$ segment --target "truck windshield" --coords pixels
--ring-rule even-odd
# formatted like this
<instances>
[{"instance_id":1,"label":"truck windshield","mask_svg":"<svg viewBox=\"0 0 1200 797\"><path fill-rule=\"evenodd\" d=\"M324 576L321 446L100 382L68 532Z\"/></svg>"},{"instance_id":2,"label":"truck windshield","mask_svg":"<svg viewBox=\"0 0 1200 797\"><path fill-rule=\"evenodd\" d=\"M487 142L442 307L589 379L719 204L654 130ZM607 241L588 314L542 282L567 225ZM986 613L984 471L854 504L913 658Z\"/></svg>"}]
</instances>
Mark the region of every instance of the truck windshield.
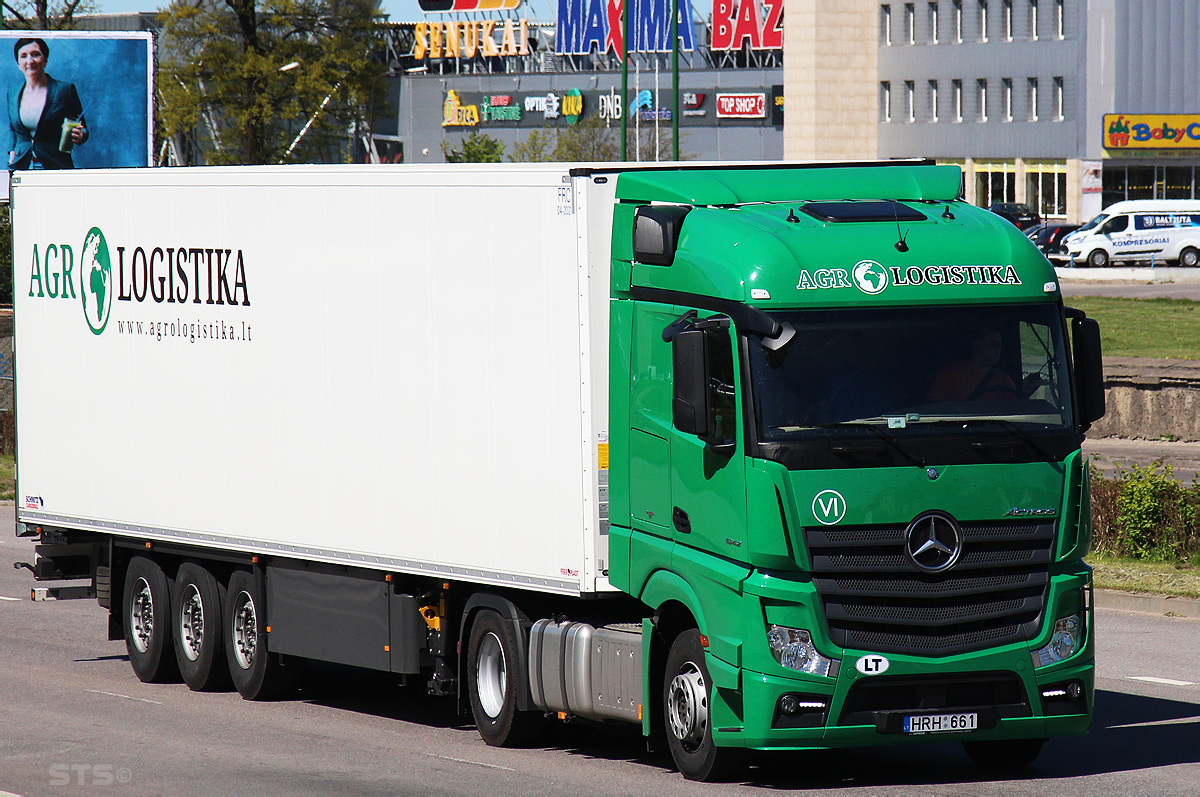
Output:
<instances>
[{"instance_id":1,"label":"truck windshield","mask_svg":"<svg viewBox=\"0 0 1200 797\"><path fill-rule=\"evenodd\" d=\"M819 310L772 314L779 320L791 323L797 336L782 352L770 352L757 345L749 345L753 408L757 441L770 444L840 437L886 438L902 447L909 440L953 437L974 439L998 435L1027 441L1033 458L1046 458L1036 438L1045 432L1068 433L1072 427L1071 402L1061 317L1056 304L1025 305ZM928 454L943 461L964 459L941 452ZM905 452L906 459L926 459L920 452Z\"/></svg>"}]
</instances>

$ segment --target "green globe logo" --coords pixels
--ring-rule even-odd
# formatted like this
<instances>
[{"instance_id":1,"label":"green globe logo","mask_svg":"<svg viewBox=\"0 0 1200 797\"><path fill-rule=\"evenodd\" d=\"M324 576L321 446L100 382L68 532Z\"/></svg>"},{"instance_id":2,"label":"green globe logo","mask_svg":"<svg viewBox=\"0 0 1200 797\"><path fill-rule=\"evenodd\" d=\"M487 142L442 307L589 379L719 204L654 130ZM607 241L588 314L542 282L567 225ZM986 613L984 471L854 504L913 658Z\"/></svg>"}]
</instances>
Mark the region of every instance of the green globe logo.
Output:
<instances>
[{"instance_id":1,"label":"green globe logo","mask_svg":"<svg viewBox=\"0 0 1200 797\"><path fill-rule=\"evenodd\" d=\"M80 293L85 317L92 332L97 335L103 332L109 319L112 301L112 272L109 251L104 235L98 227L92 227L85 237L82 250L80 277L81 283Z\"/></svg>"}]
</instances>

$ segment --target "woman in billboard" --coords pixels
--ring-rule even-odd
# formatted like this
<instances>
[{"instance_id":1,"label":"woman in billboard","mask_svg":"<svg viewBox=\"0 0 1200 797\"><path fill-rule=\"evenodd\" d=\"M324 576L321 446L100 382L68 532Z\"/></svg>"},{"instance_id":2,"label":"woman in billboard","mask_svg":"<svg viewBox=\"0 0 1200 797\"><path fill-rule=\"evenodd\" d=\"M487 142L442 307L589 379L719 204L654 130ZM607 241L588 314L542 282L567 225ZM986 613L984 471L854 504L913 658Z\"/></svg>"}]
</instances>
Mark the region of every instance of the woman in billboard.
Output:
<instances>
[{"instance_id":1,"label":"woman in billboard","mask_svg":"<svg viewBox=\"0 0 1200 797\"><path fill-rule=\"evenodd\" d=\"M9 170L74 168L71 152L74 146L85 142L89 134L84 122L81 103L74 84L54 79L45 72L49 51L47 43L41 38L19 38L14 45L14 55L24 78L24 83L11 86L8 93Z\"/></svg>"}]
</instances>

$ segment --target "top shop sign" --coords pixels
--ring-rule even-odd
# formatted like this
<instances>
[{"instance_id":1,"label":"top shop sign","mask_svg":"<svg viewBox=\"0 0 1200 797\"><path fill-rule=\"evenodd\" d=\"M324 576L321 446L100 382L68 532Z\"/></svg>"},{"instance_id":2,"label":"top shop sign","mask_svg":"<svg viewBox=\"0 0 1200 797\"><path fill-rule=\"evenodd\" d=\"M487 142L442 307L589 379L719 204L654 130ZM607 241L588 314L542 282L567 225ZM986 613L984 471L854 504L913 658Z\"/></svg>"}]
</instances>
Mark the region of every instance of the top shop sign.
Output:
<instances>
[{"instance_id":1,"label":"top shop sign","mask_svg":"<svg viewBox=\"0 0 1200 797\"><path fill-rule=\"evenodd\" d=\"M621 58L624 54L622 36L623 0L558 0L556 53L560 55L586 55L594 51L601 53L611 51ZM671 48L671 0L628 0L631 1L629 22L631 27L630 48L633 52L669 52ZM696 45L691 0L678 0L679 15L678 30L681 51L692 51Z\"/></svg>"}]
</instances>

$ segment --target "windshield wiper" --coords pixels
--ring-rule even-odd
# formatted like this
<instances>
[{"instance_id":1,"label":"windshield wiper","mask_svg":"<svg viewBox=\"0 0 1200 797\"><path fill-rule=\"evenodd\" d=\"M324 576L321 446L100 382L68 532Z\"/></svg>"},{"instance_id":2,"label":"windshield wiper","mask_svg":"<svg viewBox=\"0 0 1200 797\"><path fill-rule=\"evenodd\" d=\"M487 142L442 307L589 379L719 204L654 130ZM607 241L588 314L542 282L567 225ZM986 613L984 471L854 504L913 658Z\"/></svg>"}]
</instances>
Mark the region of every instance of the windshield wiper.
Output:
<instances>
[{"instance_id":1,"label":"windshield wiper","mask_svg":"<svg viewBox=\"0 0 1200 797\"><path fill-rule=\"evenodd\" d=\"M805 424L802 429L832 429L851 428L868 430L907 460L918 467L925 468L927 463L914 456L896 441L895 437L887 433L876 424L860 421L849 421L840 423Z\"/></svg>"},{"instance_id":2,"label":"windshield wiper","mask_svg":"<svg viewBox=\"0 0 1200 797\"><path fill-rule=\"evenodd\" d=\"M1000 426L1040 455L1047 462L1054 463L1058 460L1044 448L1027 432L1013 422L998 418L964 418L960 420L940 420L929 422L933 425L950 425L967 427L972 424L986 424Z\"/></svg>"}]
</instances>

